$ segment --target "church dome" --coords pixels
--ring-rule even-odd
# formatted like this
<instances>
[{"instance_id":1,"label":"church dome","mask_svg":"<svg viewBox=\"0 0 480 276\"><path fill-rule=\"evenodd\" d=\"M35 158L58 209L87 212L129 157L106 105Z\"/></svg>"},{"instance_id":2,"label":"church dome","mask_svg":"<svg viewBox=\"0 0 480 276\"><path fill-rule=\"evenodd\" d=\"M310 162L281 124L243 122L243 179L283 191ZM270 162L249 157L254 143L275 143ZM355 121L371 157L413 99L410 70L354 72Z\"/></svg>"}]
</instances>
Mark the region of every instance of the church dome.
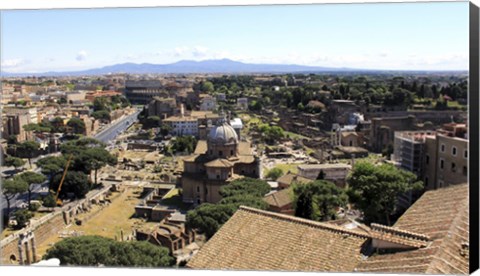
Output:
<instances>
[{"instance_id":1,"label":"church dome","mask_svg":"<svg viewBox=\"0 0 480 276\"><path fill-rule=\"evenodd\" d=\"M236 132L233 128L233 127L226 123L221 124L223 125L219 125L212 128L209 133L208 137L208 141L214 143L219 144L238 143L238 136Z\"/></svg>"}]
</instances>

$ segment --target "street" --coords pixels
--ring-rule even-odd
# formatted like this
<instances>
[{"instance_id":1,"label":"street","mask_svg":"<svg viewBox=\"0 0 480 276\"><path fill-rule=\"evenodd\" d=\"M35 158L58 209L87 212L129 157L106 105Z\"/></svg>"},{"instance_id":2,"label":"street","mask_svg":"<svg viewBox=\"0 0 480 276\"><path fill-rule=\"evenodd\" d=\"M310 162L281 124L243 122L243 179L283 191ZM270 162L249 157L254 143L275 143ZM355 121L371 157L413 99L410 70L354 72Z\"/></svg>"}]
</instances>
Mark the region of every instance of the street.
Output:
<instances>
[{"instance_id":1,"label":"street","mask_svg":"<svg viewBox=\"0 0 480 276\"><path fill-rule=\"evenodd\" d=\"M122 118L98 133L93 137L103 142L107 142L112 140L116 138L118 135L124 131L134 123L137 121L138 114L142 111L140 110L139 110L134 113L123 118Z\"/></svg>"}]
</instances>

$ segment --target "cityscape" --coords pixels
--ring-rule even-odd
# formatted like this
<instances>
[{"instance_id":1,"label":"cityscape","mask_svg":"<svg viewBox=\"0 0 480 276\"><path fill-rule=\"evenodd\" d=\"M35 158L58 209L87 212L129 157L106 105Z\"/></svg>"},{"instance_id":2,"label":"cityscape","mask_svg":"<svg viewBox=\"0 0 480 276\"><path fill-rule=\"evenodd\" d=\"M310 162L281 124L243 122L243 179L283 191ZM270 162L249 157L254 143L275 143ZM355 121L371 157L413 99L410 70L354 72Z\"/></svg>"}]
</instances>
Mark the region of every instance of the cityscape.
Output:
<instances>
[{"instance_id":1,"label":"cityscape","mask_svg":"<svg viewBox=\"0 0 480 276\"><path fill-rule=\"evenodd\" d=\"M2 11L1 126L1 265L155 268L234 270L369 273L469 274L469 206L468 35L467 24L468 2L396 4L154 8L142 9L55 10ZM411 22L400 21L408 15ZM337 27L325 27L328 21ZM388 22L388 29L378 22ZM369 27L369 33L358 31Z\"/></svg>"}]
</instances>

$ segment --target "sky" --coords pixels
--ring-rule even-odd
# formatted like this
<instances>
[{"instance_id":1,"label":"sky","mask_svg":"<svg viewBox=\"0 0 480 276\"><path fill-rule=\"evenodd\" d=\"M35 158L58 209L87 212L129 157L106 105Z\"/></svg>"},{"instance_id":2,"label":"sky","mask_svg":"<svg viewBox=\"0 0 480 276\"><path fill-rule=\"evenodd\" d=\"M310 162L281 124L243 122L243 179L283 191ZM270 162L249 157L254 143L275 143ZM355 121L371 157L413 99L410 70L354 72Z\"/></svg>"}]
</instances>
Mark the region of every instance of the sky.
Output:
<instances>
[{"instance_id":1,"label":"sky","mask_svg":"<svg viewBox=\"0 0 480 276\"><path fill-rule=\"evenodd\" d=\"M1 71L17 73L59 71L73 71L101 67L125 62L165 64L183 60L229 59L251 63L291 64L369 69L414 70L468 70L468 2L438 2L430 3L335 4L273 6L213 7L111 8L103 9L15 10L1 11Z\"/></svg>"}]
</instances>

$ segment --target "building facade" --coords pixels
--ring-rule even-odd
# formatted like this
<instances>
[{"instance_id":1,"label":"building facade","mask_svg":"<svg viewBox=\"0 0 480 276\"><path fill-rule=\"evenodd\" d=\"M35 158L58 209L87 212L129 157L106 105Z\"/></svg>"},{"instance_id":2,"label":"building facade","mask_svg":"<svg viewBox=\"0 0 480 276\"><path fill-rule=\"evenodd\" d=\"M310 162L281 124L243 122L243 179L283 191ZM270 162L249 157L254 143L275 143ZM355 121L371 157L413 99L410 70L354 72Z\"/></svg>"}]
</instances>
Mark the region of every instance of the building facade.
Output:
<instances>
[{"instance_id":1,"label":"building facade","mask_svg":"<svg viewBox=\"0 0 480 276\"><path fill-rule=\"evenodd\" d=\"M234 129L227 122L221 122L211 129L206 140L200 140L193 155L184 159L184 170L181 177L181 183L183 190L183 201L187 203L200 204L204 202L215 203L222 199L219 193L221 187L228 184L232 181L246 176L254 178L258 178L260 174L260 160L254 155L249 142L239 141L238 137Z\"/></svg>"}]
</instances>

